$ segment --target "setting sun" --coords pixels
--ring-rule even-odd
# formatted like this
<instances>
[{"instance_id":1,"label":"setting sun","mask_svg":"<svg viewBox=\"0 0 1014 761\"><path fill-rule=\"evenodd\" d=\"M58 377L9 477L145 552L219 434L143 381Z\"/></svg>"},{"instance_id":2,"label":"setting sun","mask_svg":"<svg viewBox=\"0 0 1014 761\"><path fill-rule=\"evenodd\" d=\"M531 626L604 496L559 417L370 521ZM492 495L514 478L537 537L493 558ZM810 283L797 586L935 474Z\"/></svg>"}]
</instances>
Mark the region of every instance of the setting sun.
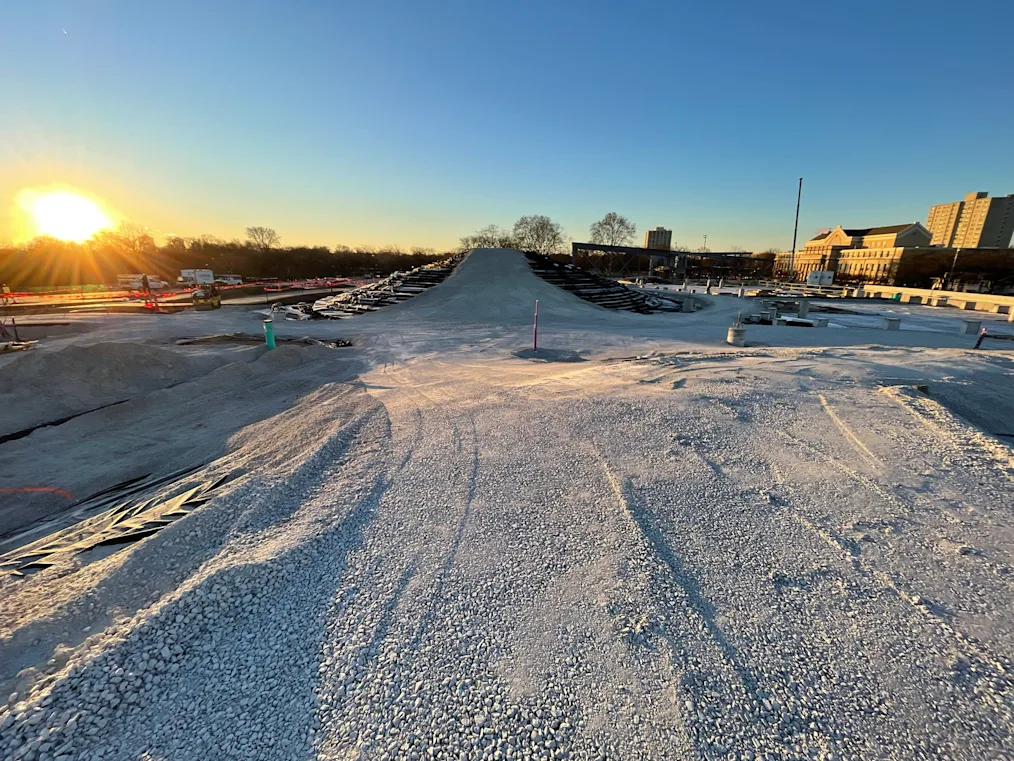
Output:
<instances>
[{"instance_id":1,"label":"setting sun","mask_svg":"<svg viewBox=\"0 0 1014 761\"><path fill-rule=\"evenodd\" d=\"M83 242L102 229L112 227L113 222L97 202L73 191L64 189L40 191L25 190L19 198L19 205L27 212L35 226L37 235L46 235L66 241Z\"/></svg>"}]
</instances>

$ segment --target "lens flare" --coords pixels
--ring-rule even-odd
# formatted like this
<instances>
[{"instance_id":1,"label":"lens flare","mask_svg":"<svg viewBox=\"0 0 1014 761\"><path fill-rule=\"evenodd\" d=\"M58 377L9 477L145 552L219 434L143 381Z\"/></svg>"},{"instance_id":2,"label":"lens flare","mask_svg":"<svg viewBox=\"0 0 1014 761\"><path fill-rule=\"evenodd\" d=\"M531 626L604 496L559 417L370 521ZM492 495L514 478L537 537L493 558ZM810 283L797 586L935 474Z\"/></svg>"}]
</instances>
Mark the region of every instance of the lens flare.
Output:
<instances>
[{"instance_id":1,"label":"lens flare","mask_svg":"<svg viewBox=\"0 0 1014 761\"><path fill-rule=\"evenodd\" d=\"M35 235L47 235L64 241L83 242L101 230L112 227L113 223L100 204L79 193L66 189L25 190L18 196L18 204L29 216L35 228Z\"/></svg>"}]
</instances>

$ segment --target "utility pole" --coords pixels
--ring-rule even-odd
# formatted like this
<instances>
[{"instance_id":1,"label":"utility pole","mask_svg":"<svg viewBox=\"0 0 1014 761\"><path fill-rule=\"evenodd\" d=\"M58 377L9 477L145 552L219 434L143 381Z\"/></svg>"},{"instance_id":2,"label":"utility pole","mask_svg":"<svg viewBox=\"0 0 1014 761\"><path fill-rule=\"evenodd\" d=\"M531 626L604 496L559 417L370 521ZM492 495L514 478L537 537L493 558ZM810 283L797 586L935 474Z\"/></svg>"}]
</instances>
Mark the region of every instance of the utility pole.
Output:
<instances>
[{"instance_id":1,"label":"utility pole","mask_svg":"<svg viewBox=\"0 0 1014 761\"><path fill-rule=\"evenodd\" d=\"M790 259L790 278L794 279L795 275L794 266L794 260L797 244L798 222L803 180L802 176L799 180L795 221L791 256Z\"/></svg>"},{"instance_id":2,"label":"utility pole","mask_svg":"<svg viewBox=\"0 0 1014 761\"><path fill-rule=\"evenodd\" d=\"M952 286L954 274L954 272L960 251L956 246L954 256L949 269L942 284L942 289L947 290L953 290Z\"/></svg>"}]
</instances>

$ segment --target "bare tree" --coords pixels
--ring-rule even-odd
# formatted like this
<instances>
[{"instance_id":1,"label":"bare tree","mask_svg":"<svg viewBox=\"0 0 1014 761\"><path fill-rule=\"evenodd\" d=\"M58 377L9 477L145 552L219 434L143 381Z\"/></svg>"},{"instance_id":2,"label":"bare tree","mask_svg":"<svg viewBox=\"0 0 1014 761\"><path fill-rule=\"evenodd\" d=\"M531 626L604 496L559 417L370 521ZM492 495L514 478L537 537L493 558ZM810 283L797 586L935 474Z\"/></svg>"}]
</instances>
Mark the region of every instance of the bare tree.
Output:
<instances>
[{"instance_id":1,"label":"bare tree","mask_svg":"<svg viewBox=\"0 0 1014 761\"><path fill-rule=\"evenodd\" d=\"M614 212L609 212L600 220L592 224L590 228L590 243L620 246L630 245L636 233L636 226L625 217Z\"/></svg>"},{"instance_id":2,"label":"bare tree","mask_svg":"<svg viewBox=\"0 0 1014 761\"><path fill-rule=\"evenodd\" d=\"M494 223L469 235L461 238L459 246L460 250L469 250L477 248L515 248L515 243L512 233L499 227Z\"/></svg>"},{"instance_id":3,"label":"bare tree","mask_svg":"<svg viewBox=\"0 0 1014 761\"><path fill-rule=\"evenodd\" d=\"M516 247L521 250L545 254L560 253L564 248L564 240L562 227L544 215L522 216L515 224L513 230L513 236Z\"/></svg>"},{"instance_id":4,"label":"bare tree","mask_svg":"<svg viewBox=\"0 0 1014 761\"><path fill-rule=\"evenodd\" d=\"M257 226L246 227L246 233L248 241L253 247L263 250L267 250L279 245L281 238L273 228Z\"/></svg>"},{"instance_id":5,"label":"bare tree","mask_svg":"<svg viewBox=\"0 0 1014 761\"><path fill-rule=\"evenodd\" d=\"M128 242L129 246L136 252L152 252L157 248L153 238L150 234L145 226L127 220L120 222L116 229L116 234L124 240Z\"/></svg>"},{"instance_id":6,"label":"bare tree","mask_svg":"<svg viewBox=\"0 0 1014 761\"><path fill-rule=\"evenodd\" d=\"M147 229L143 225L127 220L119 222L115 230L116 234L133 243L142 237L148 234Z\"/></svg>"}]
</instances>

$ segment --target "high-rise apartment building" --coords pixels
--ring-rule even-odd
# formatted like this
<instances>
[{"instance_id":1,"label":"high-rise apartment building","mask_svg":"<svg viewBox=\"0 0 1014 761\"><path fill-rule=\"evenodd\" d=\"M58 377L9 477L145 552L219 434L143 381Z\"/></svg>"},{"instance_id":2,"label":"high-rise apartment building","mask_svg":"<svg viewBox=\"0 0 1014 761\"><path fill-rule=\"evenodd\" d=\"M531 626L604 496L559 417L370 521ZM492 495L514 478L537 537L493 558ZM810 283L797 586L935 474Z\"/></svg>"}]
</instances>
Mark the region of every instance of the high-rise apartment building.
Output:
<instances>
[{"instance_id":1,"label":"high-rise apartment building","mask_svg":"<svg viewBox=\"0 0 1014 761\"><path fill-rule=\"evenodd\" d=\"M644 248L659 250L671 250L672 231L661 227L656 227L655 229L646 231L645 238Z\"/></svg>"},{"instance_id":2,"label":"high-rise apartment building","mask_svg":"<svg viewBox=\"0 0 1014 761\"><path fill-rule=\"evenodd\" d=\"M932 244L962 248L1008 248L1014 233L1014 194L990 199L987 192L968 193L964 200L932 206L929 211L927 227L932 233Z\"/></svg>"}]
</instances>

